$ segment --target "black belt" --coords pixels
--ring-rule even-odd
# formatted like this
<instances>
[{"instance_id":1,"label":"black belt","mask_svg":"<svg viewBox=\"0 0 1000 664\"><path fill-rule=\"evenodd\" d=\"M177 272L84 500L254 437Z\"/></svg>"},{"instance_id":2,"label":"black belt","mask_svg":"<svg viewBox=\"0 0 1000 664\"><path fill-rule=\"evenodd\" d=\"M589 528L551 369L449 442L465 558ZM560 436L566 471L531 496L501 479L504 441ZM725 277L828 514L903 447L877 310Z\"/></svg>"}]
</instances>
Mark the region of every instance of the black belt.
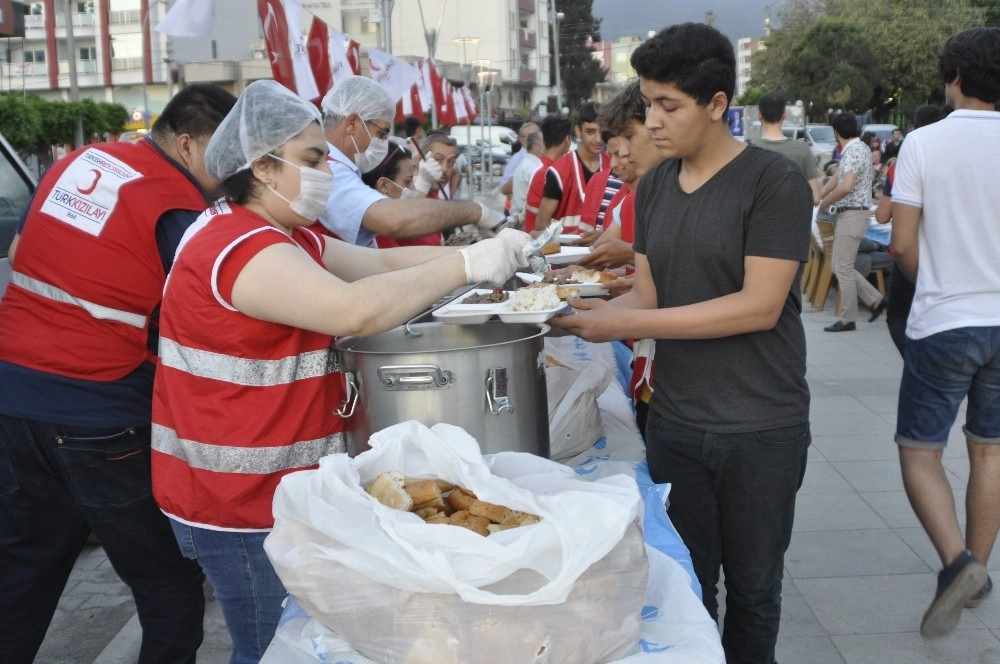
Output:
<instances>
[{"instance_id":1,"label":"black belt","mask_svg":"<svg viewBox=\"0 0 1000 664\"><path fill-rule=\"evenodd\" d=\"M836 212L851 211L857 211L868 210L871 208L859 206L831 206L831 210Z\"/></svg>"}]
</instances>

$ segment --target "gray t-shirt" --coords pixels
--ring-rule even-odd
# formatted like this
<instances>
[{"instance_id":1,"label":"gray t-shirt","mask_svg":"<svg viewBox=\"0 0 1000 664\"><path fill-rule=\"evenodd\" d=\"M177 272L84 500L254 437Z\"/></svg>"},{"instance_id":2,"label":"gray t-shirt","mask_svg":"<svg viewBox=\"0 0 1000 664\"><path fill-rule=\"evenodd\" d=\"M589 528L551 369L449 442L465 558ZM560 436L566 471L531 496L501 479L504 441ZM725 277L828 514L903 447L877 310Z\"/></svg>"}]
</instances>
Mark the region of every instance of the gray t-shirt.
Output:
<instances>
[{"instance_id":1,"label":"gray t-shirt","mask_svg":"<svg viewBox=\"0 0 1000 664\"><path fill-rule=\"evenodd\" d=\"M798 165L806 180L810 180L820 177L815 157L807 144L801 141L789 139L779 140L761 138L753 142L754 145L782 154L791 159Z\"/></svg>"},{"instance_id":2,"label":"gray t-shirt","mask_svg":"<svg viewBox=\"0 0 1000 664\"><path fill-rule=\"evenodd\" d=\"M635 250L648 258L660 308L682 306L716 298L742 290L746 255L804 261L808 253L812 199L810 189L795 165L781 155L750 145L697 190L688 195L678 185L679 160L666 160L645 175L637 193ZM654 361L654 390L650 407L652 412L676 423L702 431L729 433L760 431L804 423L808 420L809 394L806 379L806 345L801 319L801 294L797 277L790 288L777 324L772 330L714 339L694 340L657 340Z\"/></svg>"}]
</instances>

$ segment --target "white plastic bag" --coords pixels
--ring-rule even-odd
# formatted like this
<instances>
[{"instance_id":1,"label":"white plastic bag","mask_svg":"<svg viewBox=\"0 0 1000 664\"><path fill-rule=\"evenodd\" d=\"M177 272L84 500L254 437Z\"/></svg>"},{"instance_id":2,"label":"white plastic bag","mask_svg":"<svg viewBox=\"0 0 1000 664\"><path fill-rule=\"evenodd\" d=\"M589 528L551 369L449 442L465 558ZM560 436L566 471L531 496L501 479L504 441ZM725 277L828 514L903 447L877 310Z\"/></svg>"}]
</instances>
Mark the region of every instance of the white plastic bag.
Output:
<instances>
[{"instance_id":1,"label":"white plastic bag","mask_svg":"<svg viewBox=\"0 0 1000 664\"><path fill-rule=\"evenodd\" d=\"M545 353L547 357L546 376L550 439L550 458L554 460L564 460L572 457L591 447L603 434L603 426L597 399L609 385L614 376L613 369L602 362L577 359L560 340L545 339Z\"/></svg>"},{"instance_id":2,"label":"white plastic bag","mask_svg":"<svg viewBox=\"0 0 1000 664\"><path fill-rule=\"evenodd\" d=\"M501 453L484 460L474 439L458 427L441 424L432 429L409 421L371 436L371 449L353 459L341 454L323 458L319 469L289 475L280 482L274 501L275 526L264 547L285 587L309 614L341 635L363 655L384 662L469 662L485 651L498 656L497 661L598 662L625 656L635 648L648 570L640 528L641 498L633 478L621 475L594 481L581 480L567 467L530 454ZM370 497L362 486L387 470L401 470L411 477L439 478L473 490L481 499L541 516L541 523L482 536L460 527L424 524L416 515L386 507Z\"/></svg>"}]
</instances>

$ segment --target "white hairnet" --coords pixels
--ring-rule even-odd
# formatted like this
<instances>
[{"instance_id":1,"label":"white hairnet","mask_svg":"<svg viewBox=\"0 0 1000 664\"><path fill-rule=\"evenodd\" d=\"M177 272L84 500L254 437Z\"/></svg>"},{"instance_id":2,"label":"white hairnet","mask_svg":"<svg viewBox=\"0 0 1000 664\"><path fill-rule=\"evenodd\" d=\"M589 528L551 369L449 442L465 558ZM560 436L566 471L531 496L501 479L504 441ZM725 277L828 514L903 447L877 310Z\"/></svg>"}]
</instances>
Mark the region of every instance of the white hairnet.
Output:
<instances>
[{"instance_id":1,"label":"white hairnet","mask_svg":"<svg viewBox=\"0 0 1000 664\"><path fill-rule=\"evenodd\" d=\"M344 118L353 113L358 114L364 121L381 120L391 124L394 120L396 104L387 91L373 79L360 76L353 76L335 84L333 88L327 92L322 101L322 107L325 113L338 118Z\"/></svg>"},{"instance_id":2,"label":"white hairnet","mask_svg":"<svg viewBox=\"0 0 1000 664\"><path fill-rule=\"evenodd\" d=\"M312 122L321 122L321 117L316 107L273 80L261 80L250 83L211 138L205 154L207 172L213 178L224 180L250 165L264 155L271 152L299 134Z\"/></svg>"}]
</instances>

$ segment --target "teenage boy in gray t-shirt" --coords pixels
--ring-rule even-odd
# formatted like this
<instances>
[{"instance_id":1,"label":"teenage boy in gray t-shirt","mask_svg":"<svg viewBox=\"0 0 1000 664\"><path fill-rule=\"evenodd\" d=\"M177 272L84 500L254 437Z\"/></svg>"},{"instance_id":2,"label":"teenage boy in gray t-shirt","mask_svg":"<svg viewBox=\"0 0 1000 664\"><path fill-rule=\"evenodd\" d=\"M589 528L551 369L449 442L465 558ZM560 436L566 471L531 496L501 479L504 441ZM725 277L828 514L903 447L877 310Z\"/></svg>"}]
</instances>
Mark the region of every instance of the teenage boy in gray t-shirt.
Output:
<instances>
[{"instance_id":1,"label":"teenage boy in gray t-shirt","mask_svg":"<svg viewBox=\"0 0 1000 664\"><path fill-rule=\"evenodd\" d=\"M804 336L797 271L808 250L812 197L808 184L794 164L783 156L739 142L728 131L727 110L735 85L735 58L730 40L710 26L691 23L670 27L640 46L631 57L647 107L646 126L665 161L645 175L636 200L636 275L632 292L613 300L571 300L579 314L553 319L552 324L594 341L645 337L657 339L653 397L646 429L647 459L653 481L672 483L669 516L690 550L707 610L718 619L717 587L721 566L726 576L727 606L722 638L728 663L772 664L779 625L783 557L791 537L795 497L803 477L810 442Z\"/></svg>"}]
</instances>

